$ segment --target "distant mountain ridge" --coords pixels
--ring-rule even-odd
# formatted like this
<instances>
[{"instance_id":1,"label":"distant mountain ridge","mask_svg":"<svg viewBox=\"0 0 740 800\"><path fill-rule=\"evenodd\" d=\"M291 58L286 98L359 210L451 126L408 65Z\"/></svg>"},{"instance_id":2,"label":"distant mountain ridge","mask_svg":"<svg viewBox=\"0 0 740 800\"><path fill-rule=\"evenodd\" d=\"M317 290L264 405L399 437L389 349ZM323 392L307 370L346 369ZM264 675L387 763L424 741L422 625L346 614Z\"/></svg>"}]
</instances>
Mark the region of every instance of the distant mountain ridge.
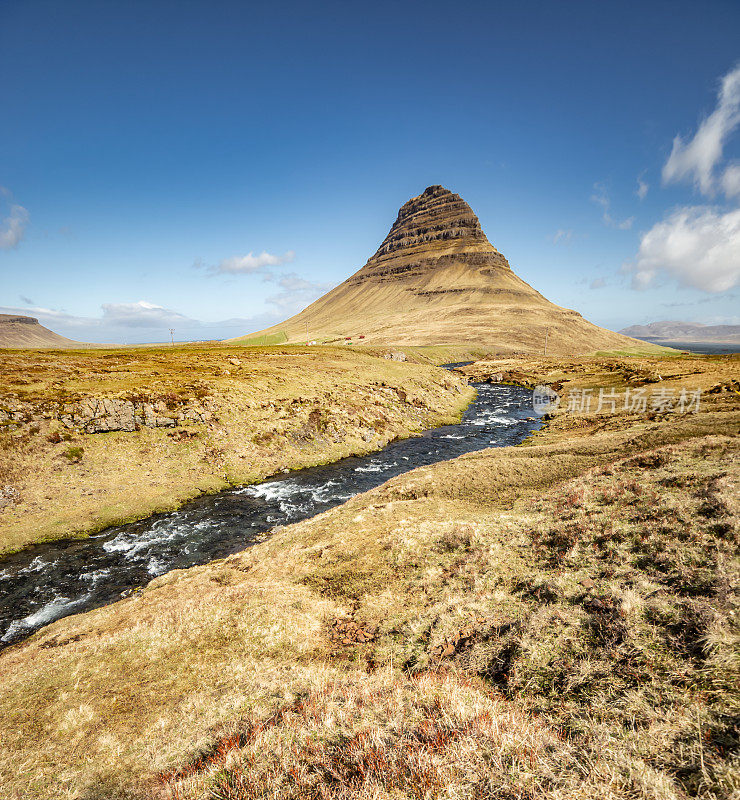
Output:
<instances>
[{"instance_id":1,"label":"distant mountain ridge","mask_svg":"<svg viewBox=\"0 0 740 800\"><path fill-rule=\"evenodd\" d=\"M0 314L0 348L62 348L85 347L86 343L75 341L62 336L41 325L37 318L21 315Z\"/></svg>"},{"instance_id":2,"label":"distant mountain ridge","mask_svg":"<svg viewBox=\"0 0 740 800\"><path fill-rule=\"evenodd\" d=\"M740 343L740 325L703 325L705 324L679 321L661 321L642 325L635 325L622 329L620 333L632 337L651 340L721 343Z\"/></svg>"},{"instance_id":3,"label":"distant mountain ridge","mask_svg":"<svg viewBox=\"0 0 740 800\"><path fill-rule=\"evenodd\" d=\"M360 270L295 316L264 331L230 340L236 342L277 335L291 343L309 340L397 345L476 344L502 351L569 355L605 350L645 349L645 344L589 323L578 312L554 305L514 273L504 255L491 245L471 207L459 195L435 184L401 206L394 224L376 252Z\"/></svg>"}]
</instances>

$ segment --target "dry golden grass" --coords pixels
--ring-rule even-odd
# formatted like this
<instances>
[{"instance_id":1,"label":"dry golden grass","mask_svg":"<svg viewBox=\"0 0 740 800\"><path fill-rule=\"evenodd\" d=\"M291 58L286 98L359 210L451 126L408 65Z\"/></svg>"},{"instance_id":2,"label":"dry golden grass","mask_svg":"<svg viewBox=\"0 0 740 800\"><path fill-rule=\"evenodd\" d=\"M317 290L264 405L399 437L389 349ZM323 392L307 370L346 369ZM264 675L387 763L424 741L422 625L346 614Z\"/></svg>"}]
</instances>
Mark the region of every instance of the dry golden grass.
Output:
<instances>
[{"instance_id":1,"label":"dry golden grass","mask_svg":"<svg viewBox=\"0 0 740 800\"><path fill-rule=\"evenodd\" d=\"M219 798L284 797L633 797L678 798L687 796L732 797L739 787L736 722L740 709L738 518L738 444L728 437L703 437L692 443L660 448L584 474L507 513L471 514L468 505L427 499L366 505L354 518L356 539L341 543L341 558L331 559L331 541L322 540L303 552L319 552L328 564L298 568L294 581L315 587L321 597L344 601L364 626L379 627L373 642L338 649L332 661L345 661L350 671L343 683L312 692L268 717L248 718L218 738L211 755L163 776L171 798ZM380 549L368 556L369 532ZM353 672L364 661L366 674ZM386 672L394 663L402 673Z\"/></svg>"},{"instance_id":2,"label":"dry golden grass","mask_svg":"<svg viewBox=\"0 0 740 800\"><path fill-rule=\"evenodd\" d=\"M473 394L459 378L418 364L391 362L373 355L334 348L236 348L161 347L106 351L21 351L0 353L0 367L4 379L0 395L0 410L21 409L22 422L0 428L0 488L9 486L16 501L0 509L0 553L15 550L34 542L87 534L114 524L170 509L199 494L258 480L275 473L376 450L394 438L408 436L455 419ZM144 428L136 432L86 433L68 430L54 419L62 405L87 397L133 399L176 405L185 401L208 407L212 416L206 425L188 422L175 430Z\"/></svg>"},{"instance_id":3,"label":"dry golden grass","mask_svg":"<svg viewBox=\"0 0 740 800\"><path fill-rule=\"evenodd\" d=\"M332 681L266 717L245 721L237 732L224 734L209 752L187 767L161 775L162 796L176 800L205 797L221 800L324 798L372 800L379 798L495 797L571 799L594 798L611 779L614 785L610 797L629 798L642 781L627 778L605 752L589 751L589 775L582 776L583 754L555 729L526 713L481 681L454 673L426 672L402 677L387 668L368 674L351 672L341 681Z\"/></svg>"},{"instance_id":4,"label":"dry golden grass","mask_svg":"<svg viewBox=\"0 0 740 800\"><path fill-rule=\"evenodd\" d=\"M556 419L527 446L489 450L409 473L308 521L281 529L263 544L215 563L158 577L139 595L95 611L58 621L0 656L0 785L8 798L138 798L350 797L643 798L666 800L735 798L740 789L737 755L739 699L738 409L719 393L697 415L589 420ZM374 635L368 640L337 643L332 621L350 620Z\"/></svg>"}]
</instances>

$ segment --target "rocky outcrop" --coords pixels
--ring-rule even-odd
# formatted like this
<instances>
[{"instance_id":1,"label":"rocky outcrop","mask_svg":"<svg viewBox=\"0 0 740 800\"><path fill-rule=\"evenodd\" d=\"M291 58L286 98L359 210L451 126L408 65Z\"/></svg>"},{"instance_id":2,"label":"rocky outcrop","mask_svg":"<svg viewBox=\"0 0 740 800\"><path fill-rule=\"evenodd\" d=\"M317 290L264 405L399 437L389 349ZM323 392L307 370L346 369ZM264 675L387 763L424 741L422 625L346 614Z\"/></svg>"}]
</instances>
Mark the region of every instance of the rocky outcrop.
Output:
<instances>
[{"instance_id":1,"label":"rocky outcrop","mask_svg":"<svg viewBox=\"0 0 740 800\"><path fill-rule=\"evenodd\" d=\"M57 420L68 429L85 433L132 432L142 428L173 428L185 423L208 424L214 420L214 412L201 403L185 402L170 408L163 400L138 401L122 398L102 398L88 397L72 403L47 403L40 405L5 400L5 408L0 408L0 424L12 429L24 425L32 425L39 422Z\"/></svg>"},{"instance_id":2,"label":"rocky outcrop","mask_svg":"<svg viewBox=\"0 0 740 800\"><path fill-rule=\"evenodd\" d=\"M0 325L13 323L33 325L38 325L40 321L36 318L24 316L0 314Z\"/></svg>"},{"instance_id":3,"label":"rocky outcrop","mask_svg":"<svg viewBox=\"0 0 740 800\"><path fill-rule=\"evenodd\" d=\"M167 415L167 410L163 403L159 409L149 403L138 403L128 400L90 398L80 402L71 413L60 414L59 420L67 427L81 430L87 433L95 433L115 431L134 431L139 427L175 427L178 421L176 416Z\"/></svg>"}]
</instances>

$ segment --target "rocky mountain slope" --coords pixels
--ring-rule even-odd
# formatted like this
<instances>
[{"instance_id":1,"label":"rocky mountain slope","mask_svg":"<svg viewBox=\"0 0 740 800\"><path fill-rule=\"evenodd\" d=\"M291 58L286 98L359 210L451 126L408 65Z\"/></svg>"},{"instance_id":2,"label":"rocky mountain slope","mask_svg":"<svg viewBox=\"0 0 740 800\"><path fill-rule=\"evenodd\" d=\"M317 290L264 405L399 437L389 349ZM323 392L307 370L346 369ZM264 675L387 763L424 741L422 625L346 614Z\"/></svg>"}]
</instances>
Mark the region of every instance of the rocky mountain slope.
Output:
<instances>
[{"instance_id":1,"label":"rocky mountain slope","mask_svg":"<svg viewBox=\"0 0 740 800\"><path fill-rule=\"evenodd\" d=\"M642 325L635 325L622 329L620 333L629 336L651 340L708 342L727 343L740 343L740 325L704 325L700 323L695 323L679 321L661 321Z\"/></svg>"},{"instance_id":2,"label":"rocky mountain slope","mask_svg":"<svg viewBox=\"0 0 740 800\"><path fill-rule=\"evenodd\" d=\"M618 349L645 348L644 344L591 324L577 312L554 305L515 274L504 256L490 244L472 208L459 196L440 186L432 186L403 205L391 230L377 251L360 270L293 318L252 336L266 336L284 332L290 341L317 341L346 340L371 343L414 345L477 343L505 352L571 354Z\"/></svg>"},{"instance_id":3,"label":"rocky mountain slope","mask_svg":"<svg viewBox=\"0 0 740 800\"><path fill-rule=\"evenodd\" d=\"M64 337L41 325L37 319L29 316L0 314L0 348L46 348L50 347L61 348L81 347L85 344Z\"/></svg>"}]
</instances>

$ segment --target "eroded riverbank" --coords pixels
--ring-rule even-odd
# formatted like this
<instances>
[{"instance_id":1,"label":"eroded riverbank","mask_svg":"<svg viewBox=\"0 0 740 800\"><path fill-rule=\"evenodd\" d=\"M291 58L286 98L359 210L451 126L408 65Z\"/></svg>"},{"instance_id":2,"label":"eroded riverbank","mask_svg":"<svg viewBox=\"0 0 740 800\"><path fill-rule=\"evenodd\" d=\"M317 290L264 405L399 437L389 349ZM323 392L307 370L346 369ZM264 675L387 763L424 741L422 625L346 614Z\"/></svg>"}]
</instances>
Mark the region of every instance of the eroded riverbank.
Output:
<instances>
[{"instance_id":1,"label":"eroded riverbank","mask_svg":"<svg viewBox=\"0 0 740 800\"><path fill-rule=\"evenodd\" d=\"M44 544L0 560L0 647L18 641L51 621L105 604L170 570L206 563L254 544L270 529L316 515L407 471L488 447L518 444L540 425L531 409L531 391L517 387L483 385L458 424L432 429L415 438L396 441L374 454L346 458L332 464L300 470L259 484L198 498L174 512L110 529L84 540Z\"/></svg>"},{"instance_id":2,"label":"eroded riverbank","mask_svg":"<svg viewBox=\"0 0 740 800\"><path fill-rule=\"evenodd\" d=\"M395 439L417 435L428 428L457 421L474 394L463 378L430 366L394 361L373 354L334 347L238 348L192 346L84 351L0 351L0 366L4 379L0 392L0 553L14 552L39 542L86 536L110 527L172 510L195 497L262 480L269 475L376 451Z\"/></svg>"}]
</instances>

